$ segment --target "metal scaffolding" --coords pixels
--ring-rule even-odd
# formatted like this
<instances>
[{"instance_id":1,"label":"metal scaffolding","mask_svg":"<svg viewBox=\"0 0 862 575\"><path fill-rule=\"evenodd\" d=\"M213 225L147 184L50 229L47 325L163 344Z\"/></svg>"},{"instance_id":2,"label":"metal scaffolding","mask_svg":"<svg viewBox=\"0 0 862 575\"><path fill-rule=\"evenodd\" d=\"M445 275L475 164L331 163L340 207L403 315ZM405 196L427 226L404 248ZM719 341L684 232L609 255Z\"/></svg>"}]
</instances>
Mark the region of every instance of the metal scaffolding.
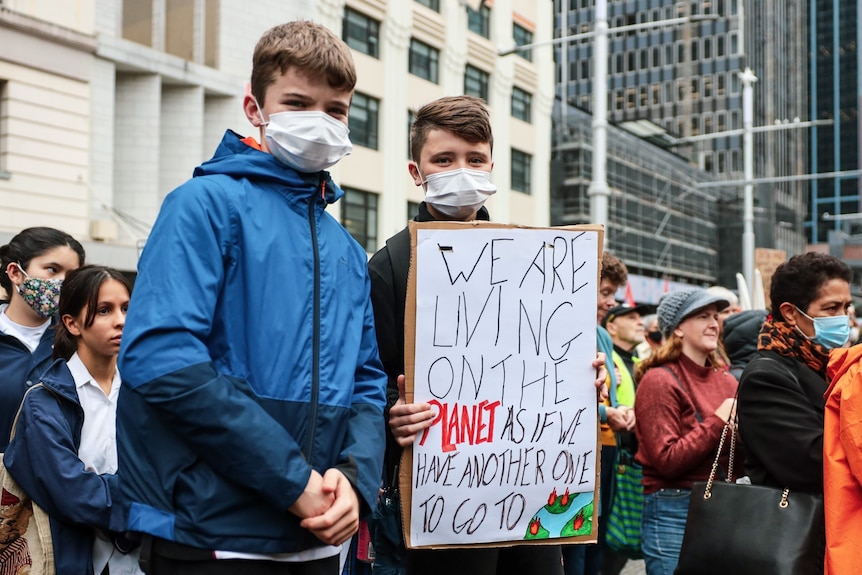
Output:
<instances>
[{"instance_id":1,"label":"metal scaffolding","mask_svg":"<svg viewBox=\"0 0 862 575\"><path fill-rule=\"evenodd\" d=\"M717 179L678 156L611 125L608 134L608 182L611 189L608 221L605 238L606 248L624 261L631 272L699 285L717 283L719 269L718 192L695 188L698 183ZM591 175L592 141L591 115L579 109L568 107L565 124L556 121L553 138L552 159L551 222L555 225L590 223L590 210L588 192Z\"/></svg>"}]
</instances>

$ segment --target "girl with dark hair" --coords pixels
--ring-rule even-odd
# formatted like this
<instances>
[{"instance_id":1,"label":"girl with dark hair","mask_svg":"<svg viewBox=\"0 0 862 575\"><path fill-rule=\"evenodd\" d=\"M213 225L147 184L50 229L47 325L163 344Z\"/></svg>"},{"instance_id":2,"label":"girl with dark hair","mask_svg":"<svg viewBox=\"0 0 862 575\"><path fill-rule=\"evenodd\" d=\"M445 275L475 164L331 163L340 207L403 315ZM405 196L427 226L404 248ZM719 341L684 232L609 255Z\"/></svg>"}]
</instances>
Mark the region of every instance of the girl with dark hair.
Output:
<instances>
[{"instance_id":1,"label":"girl with dark hair","mask_svg":"<svg viewBox=\"0 0 862 575\"><path fill-rule=\"evenodd\" d=\"M824 492L823 446L825 394L827 390L826 370L831 349L843 347L849 343L850 327L847 311L851 303L850 283L854 277L851 268L839 259L826 254L808 253L795 256L778 267L771 281L771 315L760 329L757 351L743 372L740 381L738 408L739 433L747 453L745 468L753 484L817 494ZM811 527L823 531L823 524Z\"/></svg>"},{"instance_id":2,"label":"girl with dark hair","mask_svg":"<svg viewBox=\"0 0 862 575\"><path fill-rule=\"evenodd\" d=\"M84 250L80 243L66 233L52 228L39 227L25 229L11 239L9 244L0 247L0 285L8 298L0 301L0 401L0 452L5 451L16 411L27 388L34 383L50 362L56 322L55 314L61 285L66 273L83 265L85 257Z\"/></svg>"},{"instance_id":3,"label":"girl with dark hair","mask_svg":"<svg viewBox=\"0 0 862 575\"><path fill-rule=\"evenodd\" d=\"M121 382L116 365L130 296L130 284L120 272L101 266L88 265L70 272L61 289L54 353L56 360L41 377L39 386L27 395L22 405L14 439L10 443L4 456L4 462L9 472L21 486L50 516L57 573L68 573L125 575L140 573L137 554L122 533L124 522L117 500L116 406Z\"/></svg>"}]
</instances>

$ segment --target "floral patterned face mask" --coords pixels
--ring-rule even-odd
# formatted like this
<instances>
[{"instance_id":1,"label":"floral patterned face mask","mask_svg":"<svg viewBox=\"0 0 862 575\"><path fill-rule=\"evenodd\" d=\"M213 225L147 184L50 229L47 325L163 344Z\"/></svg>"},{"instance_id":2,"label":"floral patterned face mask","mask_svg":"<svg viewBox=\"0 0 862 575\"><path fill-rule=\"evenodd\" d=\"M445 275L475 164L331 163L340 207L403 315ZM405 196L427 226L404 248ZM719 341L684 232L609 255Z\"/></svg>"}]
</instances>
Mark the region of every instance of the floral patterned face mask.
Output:
<instances>
[{"instance_id":1,"label":"floral patterned face mask","mask_svg":"<svg viewBox=\"0 0 862 575\"><path fill-rule=\"evenodd\" d=\"M31 278L24 270L20 264L16 264L27 279L16 289L31 309L41 318L48 318L55 314L58 307L60 292L63 279L49 279Z\"/></svg>"}]
</instances>

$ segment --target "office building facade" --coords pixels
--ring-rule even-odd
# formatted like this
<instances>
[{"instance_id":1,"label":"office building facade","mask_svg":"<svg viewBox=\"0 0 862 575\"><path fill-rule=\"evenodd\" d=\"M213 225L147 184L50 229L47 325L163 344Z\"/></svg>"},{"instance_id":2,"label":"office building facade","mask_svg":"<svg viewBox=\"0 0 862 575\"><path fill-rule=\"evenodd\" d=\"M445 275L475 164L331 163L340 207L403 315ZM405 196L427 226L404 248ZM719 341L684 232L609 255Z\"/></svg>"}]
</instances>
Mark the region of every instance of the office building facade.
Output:
<instances>
[{"instance_id":1,"label":"office building facade","mask_svg":"<svg viewBox=\"0 0 862 575\"><path fill-rule=\"evenodd\" d=\"M527 225L547 225L553 66L552 48L547 45L506 57L496 55L499 45L548 41L553 33L551 8L537 0L502 0L466 3L459 0L302 0L237 3L224 0L56 0L36 3L17 0L1 0L0 9L0 139L0 245L25 226L47 225L63 229L84 242L91 260L132 271L165 195L191 176L193 168L211 156L226 129L257 136L241 109L251 70L251 53L261 33L277 23L302 18L320 22L341 36L352 49L359 77L349 119L354 152L331 170L334 178L348 193L330 210L371 253L402 228L423 194L407 173L409 120L418 108L436 97L468 93L484 98L491 109L495 140L493 178L500 191L488 203L496 220Z\"/></svg>"}]
</instances>

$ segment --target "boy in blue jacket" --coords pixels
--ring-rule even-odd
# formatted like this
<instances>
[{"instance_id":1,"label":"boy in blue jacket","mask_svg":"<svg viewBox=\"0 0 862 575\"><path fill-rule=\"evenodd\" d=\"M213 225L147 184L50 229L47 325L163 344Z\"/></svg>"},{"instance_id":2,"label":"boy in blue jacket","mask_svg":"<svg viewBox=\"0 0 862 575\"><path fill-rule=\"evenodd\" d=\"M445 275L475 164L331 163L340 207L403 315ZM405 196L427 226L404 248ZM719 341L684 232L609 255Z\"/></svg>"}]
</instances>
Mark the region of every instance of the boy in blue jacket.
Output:
<instances>
[{"instance_id":1,"label":"boy in blue jacket","mask_svg":"<svg viewBox=\"0 0 862 575\"><path fill-rule=\"evenodd\" d=\"M259 41L254 51L251 90L244 102L246 117L260 132L260 143L228 131L213 158L195 169L194 177L166 197L141 259L120 356L124 385L117 414L121 493L128 507L128 528L145 534L141 552L150 573L302 573L337 573L339 546L356 532L359 517L377 502L385 440L383 414L386 380L378 357L364 251L324 208L344 195L325 170L351 151L346 122L356 73L348 47L327 29L310 22L293 22L271 28Z\"/></svg>"}]
</instances>

